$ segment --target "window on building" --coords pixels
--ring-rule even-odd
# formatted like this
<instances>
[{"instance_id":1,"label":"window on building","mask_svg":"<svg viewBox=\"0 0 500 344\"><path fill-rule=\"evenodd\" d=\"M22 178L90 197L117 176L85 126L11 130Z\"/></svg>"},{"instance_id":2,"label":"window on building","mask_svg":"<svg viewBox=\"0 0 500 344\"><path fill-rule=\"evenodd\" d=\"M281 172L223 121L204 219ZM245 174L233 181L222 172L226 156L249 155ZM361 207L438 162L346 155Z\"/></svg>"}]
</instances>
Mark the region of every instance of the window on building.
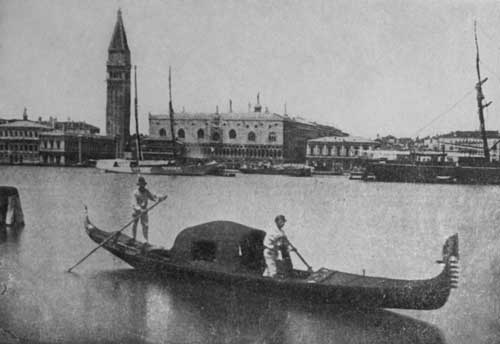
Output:
<instances>
[{"instance_id":1,"label":"window on building","mask_svg":"<svg viewBox=\"0 0 500 344\"><path fill-rule=\"evenodd\" d=\"M197 132L197 138L199 139L203 139L204 137L204 131L201 129L200 128Z\"/></svg>"},{"instance_id":2,"label":"window on building","mask_svg":"<svg viewBox=\"0 0 500 344\"><path fill-rule=\"evenodd\" d=\"M231 139L235 139L237 135L236 136L236 131L233 129L232 128L229 132L229 138Z\"/></svg>"},{"instance_id":3,"label":"window on building","mask_svg":"<svg viewBox=\"0 0 500 344\"><path fill-rule=\"evenodd\" d=\"M214 132L212 135L212 140L215 141L219 141L220 139L220 134L218 132Z\"/></svg>"},{"instance_id":4,"label":"window on building","mask_svg":"<svg viewBox=\"0 0 500 344\"><path fill-rule=\"evenodd\" d=\"M159 131L159 136L164 137L166 136L166 130L163 128L162 127Z\"/></svg>"},{"instance_id":5,"label":"window on building","mask_svg":"<svg viewBox=\"0 0 500 344\"><path fill-rule=\"evenodd\" d=\"M177 137L180 138L184 139L185 137L185 131L183 129L179 129L177 133Z\"/></svg>"},{"instance_id":6,"label":"window on building","mask_svg":"<svg viewBox=\"0 0 500 344\"><path fill-rule=\"evenodd\" d=\"M274 132L270 132L268 137L268 141L271 142L276 142L277 138L276 133Z\"/></svg>"},{"instance_id":7,"label":"window on building","mask_svg":"<svg viewBox=\"0 0 500 344\"><path fill-rule=\"evenodd\" d=\"M255 142L256 140L256 136L254 132L249 132L248 135L248 141L250 141Z\"/></svg>"}]
</instances>

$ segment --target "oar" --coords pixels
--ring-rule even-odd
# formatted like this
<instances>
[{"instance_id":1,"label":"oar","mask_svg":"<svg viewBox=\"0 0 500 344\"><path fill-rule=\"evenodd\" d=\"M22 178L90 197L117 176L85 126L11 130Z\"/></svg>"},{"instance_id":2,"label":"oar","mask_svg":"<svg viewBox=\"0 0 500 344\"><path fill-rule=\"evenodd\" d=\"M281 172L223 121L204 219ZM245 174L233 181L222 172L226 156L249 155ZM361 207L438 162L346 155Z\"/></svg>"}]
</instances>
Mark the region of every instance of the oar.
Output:
<instances>
[{"instance_id":1,"label":"oar","mask_svg":"<svg viewBox=\"0 0 500 344\"><path fill-rule=\"evenodd\" d=\"M294 247L289 241L289 245L291 246L293 252L295 252L295 253L306 266L307 267L309 272L312 272L313 270L313 269L302 256L298 251L296 247Z\"/></svg>"},{"instance_id":2,"label":"oar","mask_svg":"<svg viewBox=\"0 0 500 344\"><path fill-rule=\"evenodd\" d=\"M293 249L291 251L295 252L295 253L305 265L308 269L309 272L312 272L313 270L313 269L302 256L294 245L293 245L287 237L288 242L289 246ZM282 231L284 232L283 228Z\"/></svg>"},{"instance_id":3,"label":"oar","mask_svg":"<svg viewBox=\"0 0 500 344\"><path fill-rule=\"evenodd\" d=\"M84 261L85 260L92 254L109 241L124 230L129 226L137 219L143 214L139 214L139 215L133 217L133 219L125 225L119 230L110 235L109 237L104 240L84 257L81 259L75 264L70 268L66 271L69 272ZM151 210L164 200L166 199L166 197L164 198L160 198L160 200L150 207L143 212L148 212Z\"/></svg>"}]
</instances>

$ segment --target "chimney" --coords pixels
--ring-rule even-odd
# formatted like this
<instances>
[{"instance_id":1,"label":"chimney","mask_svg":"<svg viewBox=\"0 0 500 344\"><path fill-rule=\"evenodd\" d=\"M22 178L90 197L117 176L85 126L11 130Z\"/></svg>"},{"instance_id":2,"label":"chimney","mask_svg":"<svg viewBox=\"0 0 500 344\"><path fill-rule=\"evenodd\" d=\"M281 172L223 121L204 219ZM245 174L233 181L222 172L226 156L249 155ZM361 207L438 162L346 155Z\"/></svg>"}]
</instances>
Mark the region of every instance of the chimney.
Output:
<instances>
[{"instance_id":1,"label":"chimney","mask_svg":"<svg viewBox=\"0 0 500 344\"><path fill-rule=\"evenodd\" d=\"M260 104L260 93L257 93L257 103L254 108L254 112L261 112L262 108L262 106Z\"/></svg>"},{"instance_id":2,"label":"chimney","mask_svg":"<svg viewBox=\"0 0 500 344\"><path fill-rule=\"evenodd\" d=\"M216 109L216 114L219 114L219 108L217 104Z\"/></svg>"},{"instance_id":3,"label":"chimney","mask_svg":"<svg viewBox=\"0 0 500 344\"><path fill-rule=\"evenodd\" d=\"M28 108L24 107L23 114L23 120L27 121L28 120L27 109Z\"/></svg>"},{"instance_id":4,"label":"chimney","mask_svg":"<svg viewBox=\"0 0 500 344\"><path fill-rule=\"evenodd\" d=\"M230 113L234 112L232 110L232 101L233 100L229 99L229 113Z\"/></svg>"}]
</instances>

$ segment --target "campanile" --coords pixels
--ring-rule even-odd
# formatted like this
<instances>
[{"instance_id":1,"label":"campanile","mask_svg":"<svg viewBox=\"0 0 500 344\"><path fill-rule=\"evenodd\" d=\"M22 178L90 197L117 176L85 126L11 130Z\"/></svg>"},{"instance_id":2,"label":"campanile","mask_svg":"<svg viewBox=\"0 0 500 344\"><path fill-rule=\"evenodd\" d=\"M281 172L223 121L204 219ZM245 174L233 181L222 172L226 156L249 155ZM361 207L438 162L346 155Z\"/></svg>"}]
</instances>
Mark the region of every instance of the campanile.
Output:
<instances>
[{"instance_id":1,"label":"campanile","mask_svg":"<svg viewBox=\"0 0 500 344\"><path fill-rule=\"evenodd\" d=\"M125 148L130 136L131 83L131 66L130 51L128 45L122 18L121 10L118 10L117 20L114 29L111 41L108 49L107 72L107 93L106 116L106 134L117 137L117 145L116 152L118 157L123 157Z\"/></svg>"}]
</instances>

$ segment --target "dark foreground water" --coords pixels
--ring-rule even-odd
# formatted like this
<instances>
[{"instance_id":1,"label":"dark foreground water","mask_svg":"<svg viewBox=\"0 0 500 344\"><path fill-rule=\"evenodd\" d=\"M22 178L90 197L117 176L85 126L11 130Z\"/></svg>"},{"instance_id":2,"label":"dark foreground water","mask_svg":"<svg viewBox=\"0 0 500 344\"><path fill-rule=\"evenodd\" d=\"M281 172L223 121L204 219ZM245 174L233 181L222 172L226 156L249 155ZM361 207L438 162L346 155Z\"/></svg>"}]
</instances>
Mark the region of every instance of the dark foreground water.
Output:
<instances>
[{"instance_id":1,"label":"dark foreground water","mask_svg":"<svg viewBox=\"0 0 500 344\"><path fill-rule=\"evenodd\" d=\"M442 245L447 236L458 231L460 239L460 289L453 291L447 304L442 309L431 311L355 310L270 299L213 283L161 280L132 269L104 250L99 250L70 274L64 271L96 246L86 235L82 225L84 204L88 206L91 220L102 229L117 230L131 219L131 191L135 188L136 176L105 174L93 169L66 169L0 166L0 185L18 186L27 223L23 230L3 232L0 236L0 339L8 336L28 342L86 343L91 342L142 343L499 343L500 337L500 187L476 186L391 184L350 181L343 177L296 178L283 176L189 177L147 177L151 191L170 196L150 214L150 242L170 248L176 234L187 226L218 219L230 220L261 228L270 226L275 215L282 212L288 218L287 229L290 238L314 268L323 266L351 272L399 278L425 278L436 275L442 268L434 262L440 258Z\"/></svg>"}]
</instances>

